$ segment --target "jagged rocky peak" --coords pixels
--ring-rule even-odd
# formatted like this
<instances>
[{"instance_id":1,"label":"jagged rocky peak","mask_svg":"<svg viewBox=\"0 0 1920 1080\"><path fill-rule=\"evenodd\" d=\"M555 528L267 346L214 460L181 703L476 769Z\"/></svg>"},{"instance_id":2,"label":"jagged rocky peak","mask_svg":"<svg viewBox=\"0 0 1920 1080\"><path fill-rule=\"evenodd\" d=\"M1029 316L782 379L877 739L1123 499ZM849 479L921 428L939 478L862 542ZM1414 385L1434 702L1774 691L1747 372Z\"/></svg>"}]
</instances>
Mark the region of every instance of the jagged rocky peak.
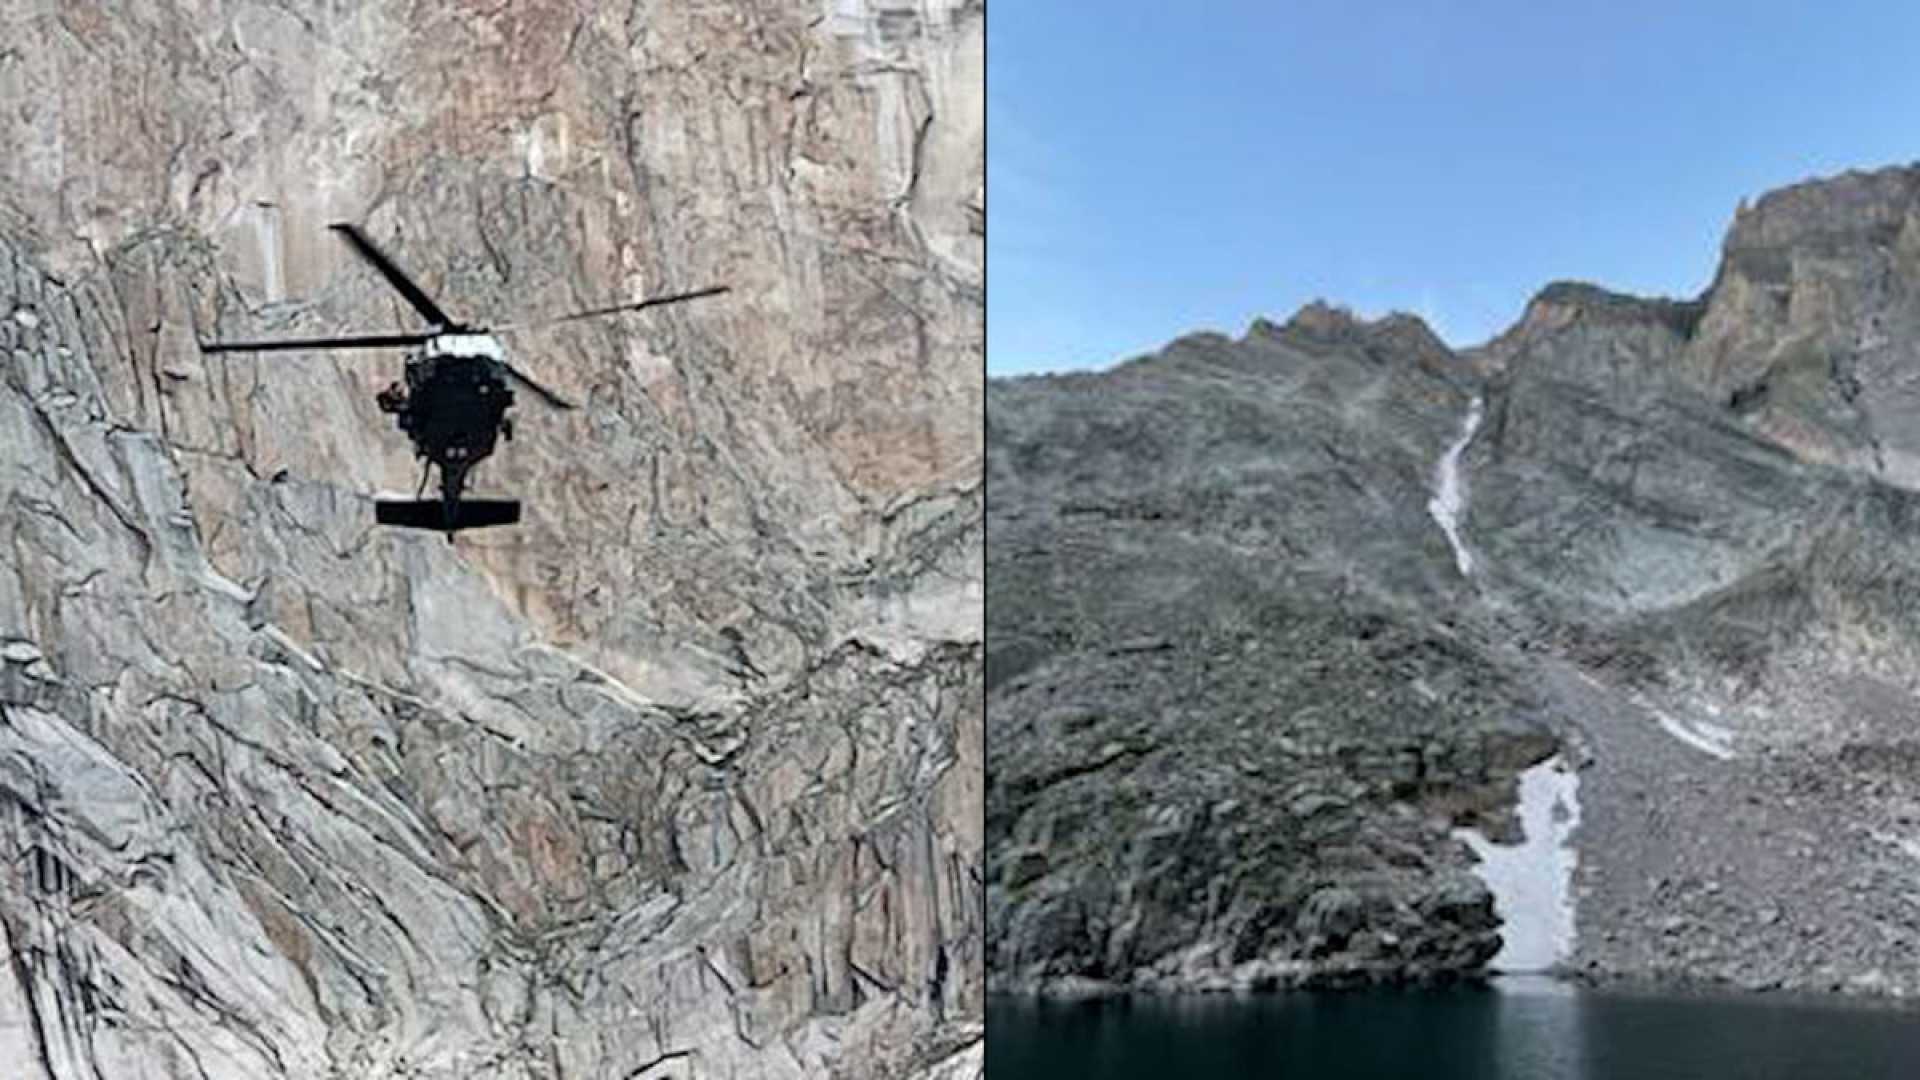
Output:
<instances>
[{"instance_id":1,"label":"jagged rocky peak","mask_svg":"<svg viewBox=\"0 0 1920 1080\"><path fill-rule=\"evenodd\" d=\"M1321 340L1377 340L1384 337L1402 338L1445 351L1447 346L1418 315L1397 311L1372 319L1361 316L1345 305L1332 304L1322 299L1315 299L1302 306L1280 327L1263 318L1254 320L1247 336L1290 336Z\"/></svg>"},{"instance_id":2,"label":"jagged rocky peak","mask_svg":"<svg viewBox=\"0 0 1920 1080\"><path fill-rule=\"evenodd\" d=\"M1681 363L1684 380L1740 415L1752 430L1789 448L1805 460L1860 469L1902 486L1920 486L1920 391L1908 377L1920 353L1920 167L1901 166L1810 181L1769 193L1736 213L1699 325Z\"/></svg>"},{"instance_id":3,"label":"jagged rocky peak","mask_svg":"<svg viewBox=\"0 0 1920 1080\"><path fill-rule=\"evenodd\" d=\"M1540 290L1529 303L1521 326L1560 323L1579 317L1629 324L1652 321L1664 325L1683 338L1691 336L1704 309L1704 299L1684 301L1661 297L1642 297L1610 290L1590 283L1575 281L1558 281Z\"/></svg>"},{"instance_id":4,"label":"jagged rocky peak","mask_svg":"<svg viewBox=\"0 0 1920 1080\"><path fill-rule=\"evenodd\" d=\"M1920 315L1920 168L1898 167L1813 180L1778 190L1737 208L1712 284L1698 297L1687 300L1633 296L1583 282L1557 281L1537 292L1515 324L1468 356L1491 372L1526 366L1540 373L1596 381L1611 395L1635 396L1687 388L1738 412L1754 430L1813 460L1891 471L1886 421L1920 411L1891 377L1877 389L1867 374L1888 375L1905 365Z\"/></svg>"},{"instance_id":5,"label":"jagged rocky peak","mask_svg":"<svg viewBox=\"0 0 1920 1080\"><path fill-rule=\"evenodd\" d=\"M1403 351L1421 363L1429 366L1446 365L1457 358L1455 352L1418 316L1402 312L1394 312L1370 323L1370 336L1376 343L1398 351Z\"/></svg>"},{"instance_id":6,"label":"jagged rocky peak","mask_svg":"<svg viewBox=\"0 0 1920 1080\"><path fill-rule=\"evenodd\" d=\"M1169 342L1157 352L1144 354L1116 366L1115 372L1157 371L1203 359L1238 364L1271 359L1275 347L1282 355L1319 354L1356 351L1366 356L1408 358L1436 373L1460 370L1458 356L1419 316L1397 311L1371 320L1358 315L1349 308L1314 299L1283 323L1256 316L1240 340L1214 330L1193 331Z\"/></svg>"},{"instance_id":7,"label":"jagged rocky peak","mask_svg":"<svg viewBox=\"0 0 1920 1080\"><path fill-rule=\"evenodd\" d=\"M1768 192L1752 204L1740 203L1722 249L1744 271L1765 274L1770 270L1756 257L1765 252L1804 252L1821 247L1838 248L1857 243L1876 244L1888 242L1906 227L1920 201L1920 163L1868 171L1853 170L1832 177L1809 180Z\"/></svg>"},{"instance_id":8,"label":"jagged rocky peak","mask_svg":"<svg viewBox=\"0 0 1920 1080\"><path fill-rule=\"evenodd\" d=\"M1301 307L1281 326L1263 318L1255 320L1244 339L1250 342L1267 341L1318 348L1355 344L1372 353L1407 357L1436 372L1458 367L1458 355L1417 315L1397 311L1369 320L1346 307L1317 299Z\"/></svg>"},{"instance_id":9,"label":"jagged rocky peak","mask_svg":"<svg viewBox=\"0 0 1920 1080\"><path fill-rule=\"evenodd\" d=\"M1304 305L1280 328L1281 332L1314 339L1344 339L1356 336L1366 324L1349 307L1329 303L1321 299L1316 299Z\"/></svg>"},{"instance_id":10,"label":"jagged rocky peak","mask_svg":"<svg viewBox=\"0 0 1920 1080\"><path fill-rule=\"evenodd\" d=\"M1766 355L1788 338L1817 339L1820 347L1844 345L1886 313L1875 310L1920 278L1920 169L1899 167L1810 181L1768 193L1751 206L1742 203L1727 234L1701 329L1701 347L1694 352L1696 374L1704 385L1724 390L1749 382L1777 358Z\"/></svg>"},{"instance_id":11,"label":"jagged rocky peak","mask_svg":"<svg viewBox=\"0 0 1920 1080\"><path fill-rule=\"evenodd\" d=\"M1504 371L1517 363L1555 366L1581 362L1577 355L1593 351L1589 348L1571 347L1567 333L1577 327L1580 336L1608 351L1618 342L1647 368L1670 369L1681 348L1696 330L1705 307L1704 300L1682 301L1664 298L1648 298L1617 292L1586 282L1559 280L1538 291L1528 303L1520 319L1485 345L1464 352L1472 363L1487 373Z\"/></svg>"}]
</instances>

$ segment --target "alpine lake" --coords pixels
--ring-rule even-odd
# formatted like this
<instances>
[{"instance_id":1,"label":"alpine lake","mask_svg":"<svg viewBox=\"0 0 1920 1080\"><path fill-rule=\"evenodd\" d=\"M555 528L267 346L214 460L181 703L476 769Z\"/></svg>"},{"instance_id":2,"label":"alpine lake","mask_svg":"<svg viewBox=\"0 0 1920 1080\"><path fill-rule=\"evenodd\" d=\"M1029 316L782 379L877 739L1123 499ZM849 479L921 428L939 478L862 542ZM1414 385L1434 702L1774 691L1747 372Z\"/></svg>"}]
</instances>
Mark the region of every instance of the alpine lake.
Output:
<instances>
[{"instance_id":1,"label":"alpine lake","mask_svg":"<svg viewBox=\"0 0 1920 1080\"><path fill-rule=\"evenodd\" d=\"M1694 1080L1723 1077L1745 1080L1869 1080L1920 1077L1920 1007L1810 996L1592 989L1539 977L1505 977L1486 985L1439 989L1117 998L1060 1001L994 996L988 1006L987 1071L992 1080L1203 1080L1207 1078L1292 1078L1478 1080Z\"/></svg>"}]
</instances>

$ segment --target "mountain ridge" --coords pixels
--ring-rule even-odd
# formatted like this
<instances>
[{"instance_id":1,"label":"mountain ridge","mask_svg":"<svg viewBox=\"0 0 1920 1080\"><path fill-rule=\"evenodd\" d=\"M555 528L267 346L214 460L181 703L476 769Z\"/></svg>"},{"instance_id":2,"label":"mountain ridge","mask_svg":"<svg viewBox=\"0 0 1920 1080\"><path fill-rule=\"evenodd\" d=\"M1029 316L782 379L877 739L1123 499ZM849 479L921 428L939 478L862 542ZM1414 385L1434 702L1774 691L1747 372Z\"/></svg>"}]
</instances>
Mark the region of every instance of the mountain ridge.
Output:
<instances>
[{"instance_id":1,"label":"mountain ridge","mask_svg":"<svg viewBox=\"0 0 1920 1080\"><path fill-rule=\"evenodd\" d=\"M1564 969L1591 978L1672 979L1884 993L1920 992L1889 942L1920 939L1897 891L1920 776L1895 764L1920 704L1920 624L1904 606L1920 587L1911 522L1920 478L1906 456L1920 351L1920 265L1903 254L1920 236L1920 170L1904 166L1795 185L1737 213L1713 285L1693 300L1643 299L1572 281L1543 286L1514 324L1484 345L1423 359L1428 331L1410 315L1366 321L1316 302L1279 327L1262 319L1243 338L1197 337L1097 376L989 381L989 974L1000 989L1229 987L1478 977L1498 942L1491 908L1452 829L1508 830L1516 774L1556 754L1580 775L1576 939ZM1245 829L1282 838L1241 874L1197 851L1175 862L1128 839L1202 812L1199 778L1267 741L1336 751L1281 754L1252 778L1218 779L1244 820L1188 834L1198 848L1244 844ZM1465 576L1427 507L1447 448L1466 431L1458 528L1472 565ZM1112 805L1094 841L1011 868L1000 850L1037 851L1078 798ZM1098 764L1055 784L1028 761L1071 759L1085 732L1130 732L1132 750ZM1157 924L1164 952L1110 948L1119 927ZM1342 807L1317 826L1292 813L1303 785ZM1146 633L1167 641L1149 665L1112 645ZM1487 740L1504 727L1527 751L1494 755ZM1420 899L1428 888L1454 889L1457 903L1429 910ZM1178 722L1159 685L1187 686ZM1175 896L1154 896L1148 881L1184 882ZM1882 761L1870 777L1840 761Z\"/></svg>"}]
</instances>

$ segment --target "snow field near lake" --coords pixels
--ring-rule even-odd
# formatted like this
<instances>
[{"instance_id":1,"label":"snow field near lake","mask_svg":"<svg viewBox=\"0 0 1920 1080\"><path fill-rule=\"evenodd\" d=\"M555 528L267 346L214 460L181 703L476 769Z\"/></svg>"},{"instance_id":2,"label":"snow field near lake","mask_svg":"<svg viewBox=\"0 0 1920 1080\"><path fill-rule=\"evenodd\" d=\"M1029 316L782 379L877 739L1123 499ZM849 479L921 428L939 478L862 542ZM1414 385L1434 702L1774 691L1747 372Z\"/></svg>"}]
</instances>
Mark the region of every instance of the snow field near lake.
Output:
<instances>
[{"instance_id":1,"label":"snow field near lake","mask_svg":"<svg viewBox=\"0 0 1920 1080\"><path fill-rule=\"evenodd\" d=\"M1455 834L1469 845L1480 861L1474 870L1494 894L1496 911L1502 921L1503 946L1490 965L1497 974L1544 972L1569 956L1574 942L1573 874L1578 858L1569 838L1579 822L1578 774L1557 755L1521 773L1519 780L1519 809L1524 839L1514 845L1494 844L1476 829L1455 829Z\"/></svg>"}]
</instances>

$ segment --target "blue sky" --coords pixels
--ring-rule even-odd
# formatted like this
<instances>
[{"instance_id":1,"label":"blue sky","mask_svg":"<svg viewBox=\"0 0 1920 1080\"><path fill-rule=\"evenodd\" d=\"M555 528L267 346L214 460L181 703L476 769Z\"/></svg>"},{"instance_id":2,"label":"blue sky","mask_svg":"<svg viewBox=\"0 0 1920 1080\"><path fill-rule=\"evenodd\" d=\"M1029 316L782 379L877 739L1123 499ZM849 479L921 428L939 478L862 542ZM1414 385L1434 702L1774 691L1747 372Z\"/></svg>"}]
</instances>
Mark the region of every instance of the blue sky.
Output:
<instances>
[{"instance_id":1,"label":"blue sky","mask_svg":"<svg viewBox=\"0 0 1920 1080\"><path fill-rule=\"evenodd\" d=\"M1020 0L995 6L988 22L988 373L1104 368L1197 329L1240 334L1256 315L1280 319L1318 296L1371 316L1399 309L1422 315L1453 345L1477 344L1511 323L1538 287L1568 277L1638 294L1694 296L1710 282L1724 231L1739 200L1807 177L1920 160L1920 4L1401 2L1213 2Z\"/></svg>"}]
</instances>

